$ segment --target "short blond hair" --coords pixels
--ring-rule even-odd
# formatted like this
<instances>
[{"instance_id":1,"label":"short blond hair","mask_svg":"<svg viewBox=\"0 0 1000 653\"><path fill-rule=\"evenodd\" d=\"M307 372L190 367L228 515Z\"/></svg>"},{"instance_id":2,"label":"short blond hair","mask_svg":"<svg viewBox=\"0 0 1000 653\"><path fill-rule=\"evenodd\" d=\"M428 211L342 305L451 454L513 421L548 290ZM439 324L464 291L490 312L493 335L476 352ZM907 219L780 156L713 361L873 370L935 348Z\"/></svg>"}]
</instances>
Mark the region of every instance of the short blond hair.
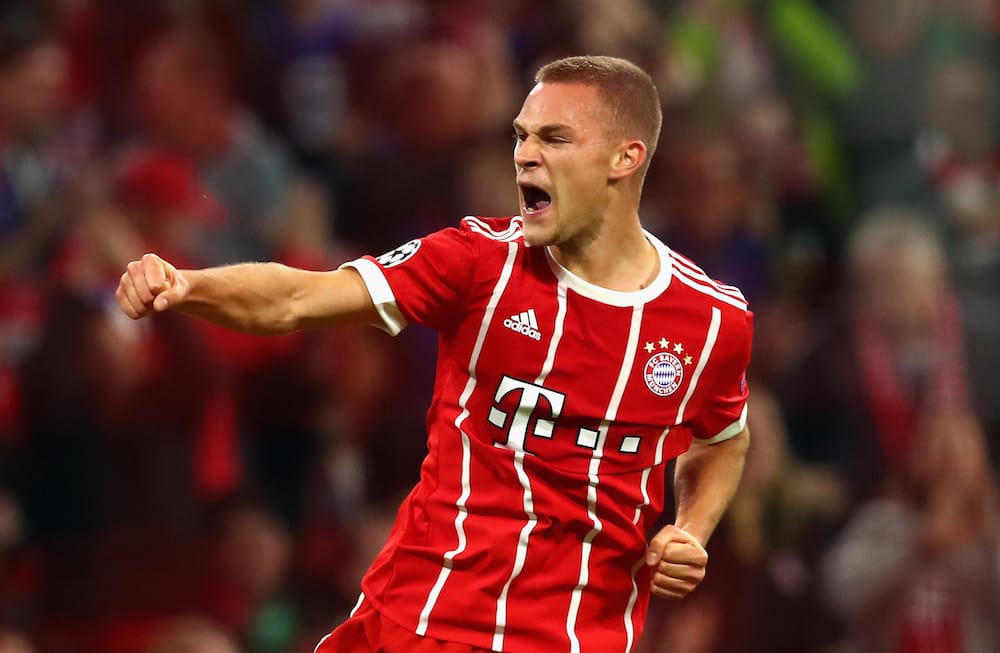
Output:
<instances>
[{"instance_id":1,"label":"short blond hair","mask_svg":"<svg viewBox=\"0 0 1000 653\"><path fill-rule=\"evenodd\" d=\"M651 76L637 65L624 59L606 56L574 56L553 61L541 67L535 76L536 83L579 83L595 87L601 100L605 103L621 136L641 140L646 146L649 154L644 164L647 168L657 145L662 124L662 111L659 95Z\"/></svg>"}]
</instances>

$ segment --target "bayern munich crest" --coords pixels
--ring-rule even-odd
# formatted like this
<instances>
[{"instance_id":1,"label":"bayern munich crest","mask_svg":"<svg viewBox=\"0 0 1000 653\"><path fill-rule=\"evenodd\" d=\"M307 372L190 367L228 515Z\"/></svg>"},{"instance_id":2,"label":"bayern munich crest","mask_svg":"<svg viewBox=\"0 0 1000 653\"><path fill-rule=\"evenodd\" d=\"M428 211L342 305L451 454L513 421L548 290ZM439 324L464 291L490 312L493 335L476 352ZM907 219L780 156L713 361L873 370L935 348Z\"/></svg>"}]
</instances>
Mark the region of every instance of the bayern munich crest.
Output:
<instances>
[{"instance_id":1,"label":"bayern munich crest","mask_svg":"<svg viewBox=\"0 0 1000 653\"><path fill-rule=\"evenodd\" d=\"M655 394L659 396L668 396L674 393L679 387L683 379L683 364L677 356L669 352L659 352L650 357L644 367L644 377L647 387Z\"/></svg>"}]
</instances>

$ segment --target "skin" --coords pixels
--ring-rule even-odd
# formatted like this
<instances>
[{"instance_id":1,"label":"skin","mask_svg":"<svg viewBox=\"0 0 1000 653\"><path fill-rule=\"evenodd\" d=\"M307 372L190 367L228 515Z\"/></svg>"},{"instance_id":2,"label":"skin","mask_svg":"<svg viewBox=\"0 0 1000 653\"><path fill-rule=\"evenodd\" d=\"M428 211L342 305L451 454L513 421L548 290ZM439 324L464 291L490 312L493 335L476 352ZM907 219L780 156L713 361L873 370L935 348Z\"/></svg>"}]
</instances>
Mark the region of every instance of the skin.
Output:
<instances>
[{"instance_id":1,"label":"skin","mask_svg":"<svg viewBox=\"0 0 1000 653\"><path fill-rule=\"evenodd\" d=\"M540 83L529 93L514 123L515 140L514 161L526 242L531 246L547 246L562 265L586 281L612 290L635 291L647 285L659 273L659 257L641 229L638 209L648 148L642 140L621 135L593 87L574 83ZM304 328L357 324L377 324L380 319L359 275L351 269L326 272L308 272L273 263L255 263L200 270L180 270L152 253L128 264L116 294L123 312L135 319L169 309L210 320L225 327L260 334L281 334ZM676 523L663 528L650 541L645 562L652 570L652 594L673 599L684 597L704 579L708 558L704 547L733 496L741 473L749 438L746 429L736 437L715 445L695 445L678 459L675 473ZM525 206L523 184L538 186L551 196L551 206L536 212Z\"/></svg>"},{"instance_id":2,"label":"skin","mask_svg":"<svg viewBox=\"0 0 1000 653\"><path fill-rule=\"evenodd\" d=\"M619 137L608 126L610 117L594 87L581 84L539 83L528 95L514 123L515 138L514 159L525 241L532 246L547 245L562 265L579 276L595 284L614 290L628 291L639 289L657 275L659 263L656 252L643 233L638 217L642 170L649 150L641 140ZM537 186L549 193L553 202L545 211L533 212L525 207L522 183Z\"/></svg>"}]
</instances>

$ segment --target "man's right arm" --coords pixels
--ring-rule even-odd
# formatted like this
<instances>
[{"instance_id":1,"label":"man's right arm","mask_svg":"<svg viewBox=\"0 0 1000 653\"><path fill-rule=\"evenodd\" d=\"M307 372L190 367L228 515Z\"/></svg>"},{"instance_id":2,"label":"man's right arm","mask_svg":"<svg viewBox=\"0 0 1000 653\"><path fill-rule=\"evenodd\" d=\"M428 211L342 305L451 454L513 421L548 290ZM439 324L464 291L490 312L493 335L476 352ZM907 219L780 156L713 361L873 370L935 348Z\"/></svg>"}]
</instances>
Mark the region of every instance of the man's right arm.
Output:
<instances>
[{"instance_id":1,"label":"man's right arm","mask_svg":"<svg viewBox=\"0 0 1000 653\"><path fill-rule=\"evenodd\" d=\"M381 319L359 274L352 269L319 272L302 270L275 263L248 263L197 270L179 270L154 254L146 254L140 260L129 263L115 294L122 310L133 319L139 319L151 313L172 310L202 318L231 329L258 334L285 334L299 329L347 324L379 324Z\"/></svg>"}]
</instances>

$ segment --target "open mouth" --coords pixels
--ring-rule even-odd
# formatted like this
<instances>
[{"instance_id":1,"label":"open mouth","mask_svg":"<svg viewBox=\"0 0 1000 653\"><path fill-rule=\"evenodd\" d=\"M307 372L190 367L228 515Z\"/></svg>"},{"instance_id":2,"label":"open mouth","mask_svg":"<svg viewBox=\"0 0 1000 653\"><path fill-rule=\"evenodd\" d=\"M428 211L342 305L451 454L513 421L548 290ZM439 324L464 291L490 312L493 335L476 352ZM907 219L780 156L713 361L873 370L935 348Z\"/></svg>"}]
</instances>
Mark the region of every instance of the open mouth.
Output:
<instances>
[{"instance_id":1,"label":"open mouth","mask_svg":"<svg viewBox=\"0 0 1000 653\"><path fill-rule=\"evenodd\" d=\"M551 205L551 195L539 187L528 184L519 184L523 201L523 207L526 214L534 214L543 211Z\"/></svg>"}]
</instances>

